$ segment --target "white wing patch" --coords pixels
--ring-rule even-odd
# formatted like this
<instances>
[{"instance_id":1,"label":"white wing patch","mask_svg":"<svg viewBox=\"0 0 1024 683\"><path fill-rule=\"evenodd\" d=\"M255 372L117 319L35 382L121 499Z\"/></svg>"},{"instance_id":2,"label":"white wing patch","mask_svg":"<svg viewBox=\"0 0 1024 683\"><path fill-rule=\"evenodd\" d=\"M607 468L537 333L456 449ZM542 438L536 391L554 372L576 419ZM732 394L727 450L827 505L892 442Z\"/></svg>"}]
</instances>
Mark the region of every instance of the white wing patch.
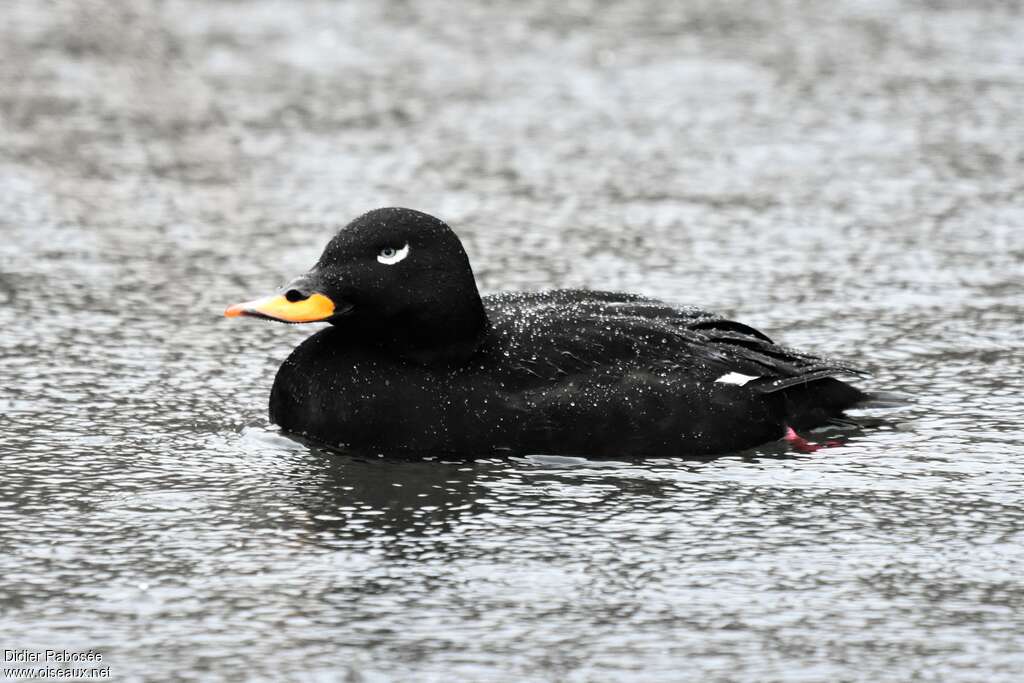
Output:
<instances>
[{"instance_id":1,"label":"white wing patch","mask_svg":"<svg viewBox=\"0 0 1024 683\"><path fill-rule=\"evenodd\" d=\"M760 378L757 376L751 376L736 372L731 372L722 376L715 380L716 383L732 384L739 386L743 386L751 381Z\"/></svg>"},{"instance_id":2,"label":"white wing patch","mask_svg":"<svg viewBox=\"0 0 1024 683\"><path fill-rule=\"evenodd\" d=\"M394 254L387 256L380 254L377 257L378 262L387 265L393 265L405 259L409 253L409 246L407 242L403 247L397 250Z\"/></svg>"}]
</instances>

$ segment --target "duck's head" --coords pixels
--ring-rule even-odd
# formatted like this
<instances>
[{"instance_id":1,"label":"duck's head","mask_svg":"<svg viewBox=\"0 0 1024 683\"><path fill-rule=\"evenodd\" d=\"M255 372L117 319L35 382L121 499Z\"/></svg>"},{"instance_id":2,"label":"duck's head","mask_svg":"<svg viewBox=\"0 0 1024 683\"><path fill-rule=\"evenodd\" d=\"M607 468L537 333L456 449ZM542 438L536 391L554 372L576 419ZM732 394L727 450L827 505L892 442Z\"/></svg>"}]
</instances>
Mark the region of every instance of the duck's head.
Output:
<instances>
[{"instance_id":1,"label":"duck's head","mask_svg":"<svg viewBox=\"0 0 1024 683\"><path fill-rule=\"evenodd\" d=\"M459 239L443 221L422 212L403 208L382 208L365 213L338 231L311 270L292 281L276 294L230 306L225 312L226 317L250 316L291 323L321 322L358 325L363 333L416 345L442 344L466 335L476 335L485 323L482 305L468 259Z\"/></svg>"}]
</instances>

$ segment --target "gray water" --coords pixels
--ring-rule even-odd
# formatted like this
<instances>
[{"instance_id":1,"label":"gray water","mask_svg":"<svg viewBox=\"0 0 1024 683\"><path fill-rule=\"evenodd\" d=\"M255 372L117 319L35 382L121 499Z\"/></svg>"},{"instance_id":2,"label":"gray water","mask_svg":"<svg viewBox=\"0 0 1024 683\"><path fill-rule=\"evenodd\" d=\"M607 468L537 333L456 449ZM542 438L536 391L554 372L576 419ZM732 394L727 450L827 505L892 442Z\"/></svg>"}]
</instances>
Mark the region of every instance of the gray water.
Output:
<instances>
[{"instance_id":1,"label":"gray water","mask_svg":"<svg viewBox=\"0 0 1024 683\"><path fill-rule=\"evenodd\" d=\"M5 0L0 23L0 463L0 648L97 650L116 680L1019 681L1024 670L1024 440L1022 382L1024 298L1024 20L1016 3L892 2L361 2ZM846 446L801 456L777 445L718 459L593 460L552 456L417 463L323 452L281 437L266 421L266 404L275 369L311 328L222 319L223 306L268 291L309 267L334 229L370 207L406 204L444 217L464 239L483 291L581 286L634 291L727 313L793 345L860 363L875 374L864 386L916 394L914 407L848 434Z\"/></svg>"}]
</instances>

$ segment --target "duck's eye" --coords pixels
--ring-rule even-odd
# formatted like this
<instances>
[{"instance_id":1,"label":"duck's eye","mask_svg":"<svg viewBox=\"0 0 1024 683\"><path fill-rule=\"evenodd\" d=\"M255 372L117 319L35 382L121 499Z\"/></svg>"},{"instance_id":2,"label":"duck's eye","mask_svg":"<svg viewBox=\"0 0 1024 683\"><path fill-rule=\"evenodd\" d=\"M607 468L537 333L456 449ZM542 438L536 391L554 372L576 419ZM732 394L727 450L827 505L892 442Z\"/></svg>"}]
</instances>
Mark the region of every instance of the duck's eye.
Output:
<instances>
[{"instance_id":1,"label":"duck's eye","mask_svg":"<svg viewBox=\"0 0 1024 683\"><path fill-rule=\"evenodd\" d=\"M406 244L400 248L386 247L381 249L377 256L378 262L388 265L392 265L401 261L407 257L409 252L409 245Z\"/></svg>"}]
</instances>

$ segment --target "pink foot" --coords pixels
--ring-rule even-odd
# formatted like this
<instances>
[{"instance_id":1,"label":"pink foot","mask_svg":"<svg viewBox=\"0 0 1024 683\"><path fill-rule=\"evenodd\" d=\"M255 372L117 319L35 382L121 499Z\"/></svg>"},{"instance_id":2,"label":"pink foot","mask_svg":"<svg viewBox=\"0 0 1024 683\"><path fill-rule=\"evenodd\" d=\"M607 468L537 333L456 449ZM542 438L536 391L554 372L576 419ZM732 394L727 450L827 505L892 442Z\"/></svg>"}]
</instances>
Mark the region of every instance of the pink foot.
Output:
<instances>
[{"instance_id":1,"label":"pink foot","mask_svg":"<svg viewBox=\"0 0 1024 683\"><path fill-rule=\"evenodd\" d=\"M840 441L830 440L824 443L815 443L807 440L797 434L793 428L787 425L785 434L783 438L794 450L800 453L812 453L824 448L830 448L843 445Z\"/></svg>"}]
</instances>

